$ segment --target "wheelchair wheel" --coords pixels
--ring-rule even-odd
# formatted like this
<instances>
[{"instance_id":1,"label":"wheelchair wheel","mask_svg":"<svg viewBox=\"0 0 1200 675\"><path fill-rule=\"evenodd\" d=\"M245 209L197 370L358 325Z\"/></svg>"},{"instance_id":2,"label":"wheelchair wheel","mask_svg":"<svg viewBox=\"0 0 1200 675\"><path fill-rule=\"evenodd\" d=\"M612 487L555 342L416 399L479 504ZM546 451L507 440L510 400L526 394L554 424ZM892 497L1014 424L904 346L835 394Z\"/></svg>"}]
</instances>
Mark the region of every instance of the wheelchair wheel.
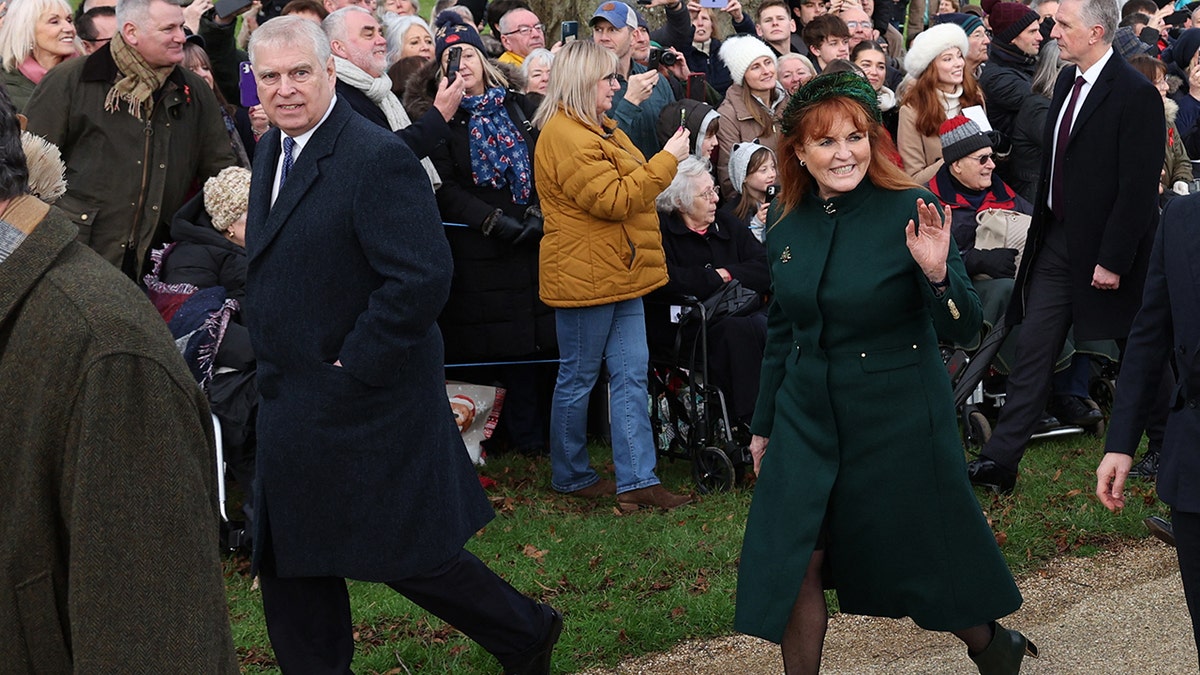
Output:
<instances>
[{"instance_id":1,"label":"wheelchair wheel","mask_svg":"<svg viewBox=\"0 0 1200 675\"><path fill-rule=\"evenodd\" d=\"M710 446L698 450L692 462L693 478L698 490L702 495L731 489L737 480L735 469L732 462L723 450Z\"/></svg>"},{"instance_id":2,"label":"wheelchair wheel","mask_svg":"<svg viewBox=\"0 0 1200 675\"><path fill-rule=\"evenodd\" d=\"M1093 377L1089 384L1089 398L1095 402L1097 408L1103 413L1106 418L1111 414L1113 402L1115 398L1115 381L1106 377L1101 376L1099 377Z\"/></svg>"},{"instance_id":3,"label":"wheelchair wheel","mask_svg":"<svg viewBox=\"0 0 1200 675\"><path fill-rule=\"evenodd\" d=\"M1106 430L1106 423L1103 419L1092 426L1085 429L1086 431L1093 436L1099 438L1103 438ZM1104 411L1098 403L1091 399L1085 399L1085 402L1091 409ZM1105 416L1107 419L1107 414Z\"/></svg>"},{"instance_id":4,"label":"wheelchair wheel","mask_svg":"<svg viewBox=\"0 0 1200 675\"><path fill-rule=\"evenodd\" d=\"M975 450L981 449L990 439L992 433L992 429L990 423L985 415L981 412L977 410L971 410L968 414L966 420L965 438L968 448Z\"/></svg>"}]
</instances>

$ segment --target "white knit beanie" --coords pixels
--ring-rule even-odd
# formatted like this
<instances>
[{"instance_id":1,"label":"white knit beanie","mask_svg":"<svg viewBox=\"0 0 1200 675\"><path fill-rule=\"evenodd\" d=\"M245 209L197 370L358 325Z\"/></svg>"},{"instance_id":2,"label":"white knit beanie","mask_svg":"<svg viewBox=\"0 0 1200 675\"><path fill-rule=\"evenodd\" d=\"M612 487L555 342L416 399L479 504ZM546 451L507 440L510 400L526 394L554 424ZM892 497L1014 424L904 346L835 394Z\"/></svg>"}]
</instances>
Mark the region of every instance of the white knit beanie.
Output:
<instances>
[{"instance_id":1,"label":"white knit beanie","mask_svg":"<svg viewBox=\"0 0 1200 675\"><path fill-rule=\"evenodd\" d=\"M766 44L756 36L744 35L729 38L720 45L719 56L728 68L735 84L742 85L745 72L753 61L763 56L771 57L774 62L774 54Z\"/></svg>"},{"instance_id":2,"label":"white knit beanie","mask_svg":"<svg viewBox=\"0 0 1200 675\"><path fill-rule=\"evenodd\" d=\"M226 168L206 181L203 189L205 210L210 214L212 227L219 232L225 232L235 220L247 212L250 184L251 172L244 168L232 166Z\"/></svg>"},{"instance_id":3,"label":"white knit beanie","mask_svg":"<svg viewBox=\"0 0 1200 675\"><path fill-rule=\"evenodd\" d=\"M959 48L965 58L970 48L967 36L961 26L953 23L947 23L931 27L917 35L910 46L904 61L905 68L909 77L917 79L935 58L948 49L955 47Z\"/></svg>"},{"instance_id":4,"label":"white knit beanie","mask_svg":"<svg viewBox=\"0 0 1200 675\"><path fill-rule=\"evenodd\" d=\"M760 149L767 149L763 145L753 142L742 142L734 145L730 153L728 172L731 184L736 192L742 194L743 184L746 178L749 164L754 153Z\"/></svg>"}]
</instances>

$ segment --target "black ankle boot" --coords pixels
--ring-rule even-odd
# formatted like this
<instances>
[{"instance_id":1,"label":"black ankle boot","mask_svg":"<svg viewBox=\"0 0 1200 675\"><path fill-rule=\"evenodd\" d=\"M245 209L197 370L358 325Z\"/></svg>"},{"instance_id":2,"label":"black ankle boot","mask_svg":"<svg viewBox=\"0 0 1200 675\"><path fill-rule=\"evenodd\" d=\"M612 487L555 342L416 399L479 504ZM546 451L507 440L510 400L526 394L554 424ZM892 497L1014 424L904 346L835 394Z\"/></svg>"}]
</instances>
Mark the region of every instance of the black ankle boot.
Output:
<instances>
[{"instance_id":1,"label":"black ankle boot","mask_svg":"<svg viewBox=\"0 0 1200 675\"><path fill-rule=\"evenodd\" d=\"M1037 659L1038 653L1037 646L1019 632L1006 629L997 622L994 623L995 632L991 641L983 652L969 656L978 668L981 675L1015 675L1019 673L1021 664L1025 654Z\"/></svg>"}]
</instances>

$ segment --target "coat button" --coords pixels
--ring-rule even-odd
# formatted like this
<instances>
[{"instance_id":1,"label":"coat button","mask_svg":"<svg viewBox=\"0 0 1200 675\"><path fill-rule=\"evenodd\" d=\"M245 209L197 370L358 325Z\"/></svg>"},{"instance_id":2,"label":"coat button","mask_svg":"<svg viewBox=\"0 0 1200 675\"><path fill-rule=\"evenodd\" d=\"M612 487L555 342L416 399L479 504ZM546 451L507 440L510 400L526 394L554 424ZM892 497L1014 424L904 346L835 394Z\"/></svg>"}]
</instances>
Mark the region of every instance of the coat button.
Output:
<instances>
[{"instance_id":1,"label":"coat button","mask_svg":"<svg viewBox=\"0 0 1200 675\"><path fill-rule=\"evenodd\" d=\"M88 218L88 214L81 214L80 218L82 221L86 221Z\"/></svg>"},{"instance_id":2,"label":"coat button","mask_svg":"<svg viewBox=\"0 0 1200 675\"><path fill-rule=\"evenodd\" d=\"M1187 406L1194 409L1197 407L1196 400L1194 399L1189 399L1187 402Z\"/></svg>"}]
</instances>

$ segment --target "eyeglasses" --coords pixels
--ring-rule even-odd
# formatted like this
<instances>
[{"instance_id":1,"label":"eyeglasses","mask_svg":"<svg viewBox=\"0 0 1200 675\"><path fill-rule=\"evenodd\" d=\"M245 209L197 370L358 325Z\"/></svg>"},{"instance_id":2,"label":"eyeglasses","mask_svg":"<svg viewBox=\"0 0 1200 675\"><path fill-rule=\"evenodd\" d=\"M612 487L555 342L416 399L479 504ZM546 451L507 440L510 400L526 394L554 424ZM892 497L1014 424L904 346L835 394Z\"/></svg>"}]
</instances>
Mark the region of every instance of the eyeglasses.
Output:
<instances>
[{"instance_id":1,"label":"eyeglasses","mask_svg":"<svg viewBox=\"0 0 1200 675\"><path fill-rule=\"evenodd\" d=\"M872 23L867 21L849 21L845 23L850 30L864 28L868 28L872 27Z\"/></svg>"},{"instance_id":2,"label":"eyeglasses","mask_svg":"<svg viewBox=\"0 0 1200 675\"><path fill-rule=\"evenodd\" d=\"M995 157L994 153L989 153L974 157L978 162L980 166L986 166L989 162L993 162Z\"/></svg>"},{"instance_id":3,"label":"eyeglasses","mask_svg":"<svg viewBox=\"0 0 1200 675\"><path fill-rule=\"evenodd\" d=\"M696 199L700 199L717 198L719 193L715 185L706 189L695 195Z\"/></svg>"},{"instance_id":4,"label":"eyeglasses","mask_svg":"<svg viewBox=\"0 0 1200 675\"><path fill-rule=\"evenodd\" d=\"M607 82L614 86L620 86L620 76L616 73L612 73L605 76L600 79L600 82Z\"/></svg>"},{"instance_id":5,"label":"eyeglasses","mask_svg":"<svg viewBox=\"0 0 1200 675\"><path fill-rule=\"evenodd\" d=\"M523 26L519 27L514 30L501 34L505 36L519 33L524 37L529 35L532 31L540 34L544 34L545 26L539 23L528 26Z\"/></svg>"}]
</instances>

